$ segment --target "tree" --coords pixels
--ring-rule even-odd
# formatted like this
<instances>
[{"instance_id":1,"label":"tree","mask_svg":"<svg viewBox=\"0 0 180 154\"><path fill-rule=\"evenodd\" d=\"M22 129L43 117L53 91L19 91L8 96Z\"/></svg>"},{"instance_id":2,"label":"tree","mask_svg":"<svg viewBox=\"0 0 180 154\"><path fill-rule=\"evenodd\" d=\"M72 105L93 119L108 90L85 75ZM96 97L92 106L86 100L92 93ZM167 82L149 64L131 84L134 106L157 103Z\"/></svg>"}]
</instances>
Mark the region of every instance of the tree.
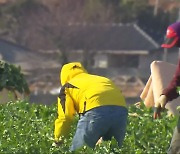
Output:
<instances>
[{"instance_id":1,"label":"tree","mask_svg":"<svg viewBox=\"0 0 180 154\"><path fill-rule=\"evenodd\" d=\"M6 89L15 91L16 90L20 93L24 93L29 94L29 88L24 76L21 72L21 71L20 67L16 67L16 66L3 61L0 61L0 75L1 73L0 80L0 92L3 88L7 88Z\"/></svg>"}]
</instances>

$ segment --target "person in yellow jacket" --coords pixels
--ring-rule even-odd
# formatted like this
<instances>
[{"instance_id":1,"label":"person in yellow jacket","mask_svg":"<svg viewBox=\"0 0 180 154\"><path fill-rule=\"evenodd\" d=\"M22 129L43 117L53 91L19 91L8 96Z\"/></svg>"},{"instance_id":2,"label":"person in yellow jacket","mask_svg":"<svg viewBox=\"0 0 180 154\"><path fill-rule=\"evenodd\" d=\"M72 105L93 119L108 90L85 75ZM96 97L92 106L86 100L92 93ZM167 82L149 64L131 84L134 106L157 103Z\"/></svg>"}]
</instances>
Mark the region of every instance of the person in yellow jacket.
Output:
<instances>
[{"instance_id":1,"label":"person in yellow jacket","mask_svg":"<svg viewBox=\"0 0 180 154\"><path fill-rule=\"evenodd\" d=\"M126 107L125 99L122 94L120 89L109 79L105 77L89 74L79 62L73 62L64 65L61 70L60 77L62 87L59 94L58 99L58 117L55 121L55 128L54 132L55 140L55 144L62 142L62 137L67 137L69 133L71 124L76 113L79 114L80 118L77 125L76 132L73 138L72 145L70 148L71 151L78 149L84 145L88 145L89 147L94 148L98 140L101 138L104 140L110 140L113 136L117 141L120 148L125 136L127 119L128 111Z\"/></svg>"}]
</instances>

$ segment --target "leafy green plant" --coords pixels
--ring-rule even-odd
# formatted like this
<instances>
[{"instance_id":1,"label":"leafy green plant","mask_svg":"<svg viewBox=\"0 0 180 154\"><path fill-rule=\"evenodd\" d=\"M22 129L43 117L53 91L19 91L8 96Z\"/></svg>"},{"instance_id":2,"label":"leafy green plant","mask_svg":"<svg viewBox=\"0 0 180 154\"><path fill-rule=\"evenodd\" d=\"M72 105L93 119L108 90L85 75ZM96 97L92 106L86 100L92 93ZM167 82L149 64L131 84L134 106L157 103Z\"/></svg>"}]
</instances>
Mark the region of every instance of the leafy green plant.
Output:
<instances>
[{"instance_id":1,"label":"leafy green plant","mask_svg":"<svg viewBox=\"0 0 180 154\"><path fill-rule=\"evenodd\" d=\"M7 63L8 62L0 61L0 90L3 90L1 89L6 88L10 90L16 90L20 92L21 93L29 93L29 88L27 83L25 79L23 73L22 75L20 67L16 67L15 65Z\"/></svg>"},{"instance_id":2,"label":"leafy green plant","mask_svg":"<svg viewBox=\"0 0 180 154\"><path fill-rule=\"evenodd\" d=\"M55 103L49 106L44 105L30 104L26 101L17 101L17 102L0 105L0 111L1 109L0 118L0 153L29 154L60 154L58 153L66 154L70 154L69 150L74 132L76 128L77 120L74 121L76 122L72 125L72 129L70 133L70 138L66 139L62 145L58 147L52 147L54 126L54 121L57 117L57 107ZM165 154L168 148L177 119L176 117L167 117L165 112L161 119L155 120L152 119L152 109L146 109L142 103L140 106L132 105L128 107L129 111L127 130L126 136L123 145L121 149L117 147L113 140L108 142L104 142L93 150L85 146L73 153L78 154L112 154L116 153L129 154L150 154L154 153L159 154Z\"/></svg>"}]
</instances>

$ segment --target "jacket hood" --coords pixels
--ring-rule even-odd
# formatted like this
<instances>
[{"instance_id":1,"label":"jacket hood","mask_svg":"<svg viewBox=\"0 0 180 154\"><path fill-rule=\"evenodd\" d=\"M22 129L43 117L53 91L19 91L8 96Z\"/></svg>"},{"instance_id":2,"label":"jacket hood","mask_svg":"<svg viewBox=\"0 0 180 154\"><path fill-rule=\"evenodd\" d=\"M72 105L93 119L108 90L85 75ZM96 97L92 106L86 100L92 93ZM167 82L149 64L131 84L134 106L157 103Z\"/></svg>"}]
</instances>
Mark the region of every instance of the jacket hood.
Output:
<instances>
[{"instance_id":1,"label":"jacket hood","mask_svg":"<svg viewBox=\"0 0 180 154\"><path fill-rule=\"evenodd\" d=\"M73 63L69 63L64 65L63 66L61 70L60 77L62 87L64 84L65 84L74 77L82 73L87 73L87 72L84 68L81 63L77 62L71 62Z\"/></svg>"}]
</instances>

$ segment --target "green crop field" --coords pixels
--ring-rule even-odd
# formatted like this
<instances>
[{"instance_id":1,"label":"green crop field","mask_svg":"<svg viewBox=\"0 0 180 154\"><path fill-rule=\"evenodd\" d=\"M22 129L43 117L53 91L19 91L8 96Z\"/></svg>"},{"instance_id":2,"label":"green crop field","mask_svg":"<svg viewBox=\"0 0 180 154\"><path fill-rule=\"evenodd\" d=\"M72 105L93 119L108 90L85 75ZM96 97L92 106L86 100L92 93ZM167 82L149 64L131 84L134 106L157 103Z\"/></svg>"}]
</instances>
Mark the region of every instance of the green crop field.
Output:
<instances>
[{"instance_id":1,"label":"green crop field","mask_svg":"<svg viewBox=\"0 0 180 154\"><path fill-rule=\"evenodd\" d=\"M54 154L58 153L62 154L66 154L70 153L69 148L76 127L77 117L73 124L69 139L66 139L64 143L59 147L52 147L53 140L54 122L57 116L57 108L56 103L50 106L33 104L29 104L28 101L17 101L17 102L0 105L0 154ZM176 124L177 118L175 117L167 117L165 112L163 113L163 117L157 120L153 120L152 115L153 114L152 109L146 109L142 103L139 107L132 105L128 107L129 111L128 124L127 129L127 133L124 142L123 146L120 150L115 144L110 143L114 141L105 142L98 146L93 150L84 146L83 148L74 153L81 154L112 154L116 153L129 154L165 154L168 148L171 138L173 130Z\"/></svg>"}]
</instances>

